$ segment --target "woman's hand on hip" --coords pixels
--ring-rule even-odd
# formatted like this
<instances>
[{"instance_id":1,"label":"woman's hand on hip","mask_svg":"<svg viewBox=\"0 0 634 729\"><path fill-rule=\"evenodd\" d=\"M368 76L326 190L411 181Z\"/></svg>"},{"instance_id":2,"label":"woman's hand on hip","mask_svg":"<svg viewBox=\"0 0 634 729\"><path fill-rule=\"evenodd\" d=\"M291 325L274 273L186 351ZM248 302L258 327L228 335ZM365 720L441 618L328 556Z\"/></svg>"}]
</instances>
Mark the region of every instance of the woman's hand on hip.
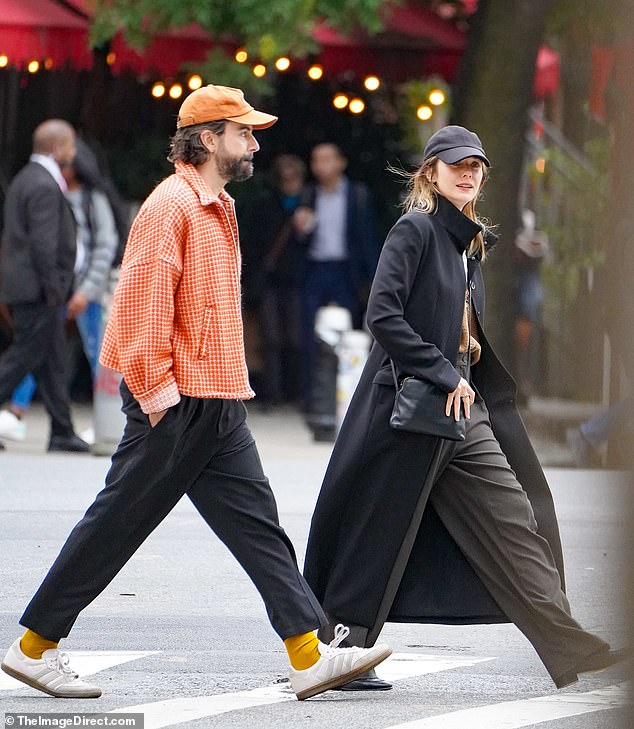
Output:
<instances>
[{"instance_id":1,"label":"woman's hand on hip","mask_svg":"<svg viewBox=\"0 0 634 729\"><path fill-rule=\"evenodd\" d=\"M475 391L464 378L461 378L459 383L456 389L448 394L446 404L446 415L449 417L453 408L454 418L457 422L460 418L460 406L463 405L466 419L470 419L470 409L475 399Z\"/></svg>"}]
</instances>

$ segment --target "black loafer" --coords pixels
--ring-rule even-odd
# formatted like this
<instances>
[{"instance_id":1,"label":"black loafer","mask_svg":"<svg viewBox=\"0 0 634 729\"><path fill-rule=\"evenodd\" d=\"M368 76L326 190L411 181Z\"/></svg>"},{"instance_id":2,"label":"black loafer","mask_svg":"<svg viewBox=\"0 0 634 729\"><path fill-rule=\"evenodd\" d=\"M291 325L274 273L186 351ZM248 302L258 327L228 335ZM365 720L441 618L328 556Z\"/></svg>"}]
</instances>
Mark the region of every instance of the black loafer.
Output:
<instances>
[{"instance_id":1,"label":"black loafer","mask_svg":"<svg viewBox=\"0 0 634 729\"><path fill-rule=\"evenodd\" d=\"M591 654L584 659L573 669L561 675L554 680L556 687L560 689L565 687L577 681L579 673L590 673L599 672L608 668L626 659L631 653L627 650L608 649Z\"/></svg>"},{"instance_id":2,"label":"black loafer","mask_svg":"<svg viewBox=\"0 0 634 729\"><path fill-rule=\"evenodd\" d=\"M90 445L75 434L68 436L55 435L51 436L48 447L48 452L72 452L83 453L90 452Z\"/></svg>"},{"instance_id":3,"label":"black loafer","mask_svg":"<svg viewBox=\"0 0 634 729\"><path fill-rule=\"evenodd\" d=\"M378 677L373 669L372 669L353 680L336 688L333 690L348 691L384 691L392 689L392 684Z\"/></svg>"}]
</instances>

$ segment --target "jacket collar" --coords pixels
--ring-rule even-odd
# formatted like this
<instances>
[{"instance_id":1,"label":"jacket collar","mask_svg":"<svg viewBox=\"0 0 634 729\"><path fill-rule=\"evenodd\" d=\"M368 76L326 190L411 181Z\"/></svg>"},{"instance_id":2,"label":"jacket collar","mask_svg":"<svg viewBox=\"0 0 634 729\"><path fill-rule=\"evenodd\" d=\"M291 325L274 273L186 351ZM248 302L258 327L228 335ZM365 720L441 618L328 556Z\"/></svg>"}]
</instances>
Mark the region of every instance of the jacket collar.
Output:
<instances>
[{"instance_id":1,"label":"jacket collar","mask_svg":"<svg viewBox=\"0 0 634 729\"><path fill-rule=\"evenodd\" d=\"M460 253L464 252L468 247L470 243L477 234L482 231L482 226L474 222L464 214L445 197L437 195L437 207L433 217L447 230Z\"/></svg>"},{"instance_id":2,"label":"jacket collar","mask_svg":"<svg viewBox=\"0 0 634 729\"><path fill-rule=\"evenodd\" d=\"M227 204L225 203L233 204L233 198L223 190L216 196L200 174L194 165L178 161L175 164L175 174L185 180L199 197L202 206L216 203Z\"/></svg>"},{"instance_id":3,"label":"jacket collar","mask_svg":"<svg viewBox=\"0 0 634 729\"><path fill-rule=\"evenodd\" d=\"M53 157L49 155L37 154L35 153L30 156L30 161L38 164L45 168L54 179L60 188L62 192L66 193L68 190L67 184L63 176L59 165Z\"/></svg>"}]
</instances>

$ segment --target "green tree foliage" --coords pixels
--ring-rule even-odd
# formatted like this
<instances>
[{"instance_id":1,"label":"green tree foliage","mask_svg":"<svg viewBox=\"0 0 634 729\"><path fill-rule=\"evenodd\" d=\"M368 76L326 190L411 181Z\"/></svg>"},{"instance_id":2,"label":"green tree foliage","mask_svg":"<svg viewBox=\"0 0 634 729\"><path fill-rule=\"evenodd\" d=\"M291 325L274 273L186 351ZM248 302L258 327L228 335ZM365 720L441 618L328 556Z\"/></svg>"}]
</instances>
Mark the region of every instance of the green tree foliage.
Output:
<instances>
[{"instance_id":1,"label":"green tree foliage","mask_svg":"<svg viewBox=\"0 0 634 729\"><path fill-rule=\"evenodd\" d=\"M614 21L618 8L622 0L603 0L599 3L594 0L558 0L549 16L547 29L549 38L558 37L564 37L572 33L580 34L589 42L611 42L614 35Z\"/></svg>"},{"instance_id":2,"label":"green tree foliage","mask_svg":"<svg viewBox=\"0 0 634 729\"><path fill-rule=\"evenodd\" d=\"M318 49L311 35L316 23L324 21L345 33L360 27L373 34L382 28L381 10L385 0L265 0L232 0L225 2L218 0L96 0L96 12L93 30L93 42L100 43L108 40L122 29L128 41L141 48L154 33L171 28L177 28L196 23L220 41L230 41L244 47L250 55L266 62L279 55L291 53L297 56L303 56Z\"/></svg>"},{"instance_id":3,"label":"green tree foliage","mask_svg":"<svg viewBox=\"0 0 634 729\"><path fill-rule=\"evenodd\" d=\"M611 160L610 140L604 137L597 137L586 144L583 151L592 168L587 168L555 146L544 151L545 175L540 175L532 165L530 174L534 182L539 181L545 188L541 213L544 228L549 234L552 249L552 253L544 272L546 283L554 297L569 306L573 306L579 293L580 281L589 269L594 269L604 262L606 243L605 228L609 213L609 195Z\"/></svg>"}]
</instances>

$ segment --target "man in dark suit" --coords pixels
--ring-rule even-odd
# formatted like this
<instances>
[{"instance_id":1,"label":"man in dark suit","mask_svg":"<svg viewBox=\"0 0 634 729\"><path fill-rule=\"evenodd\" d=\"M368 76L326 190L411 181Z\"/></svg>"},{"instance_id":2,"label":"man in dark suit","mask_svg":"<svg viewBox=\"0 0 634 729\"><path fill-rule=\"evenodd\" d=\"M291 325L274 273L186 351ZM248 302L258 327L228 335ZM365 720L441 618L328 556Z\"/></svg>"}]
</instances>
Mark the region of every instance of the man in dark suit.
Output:
<instances>
[{"instance_id":1,"label":"man in dark suit","mask_svg":"<svg viewBox=\"0 0 634 729\"><path fill-rule=\"evenodd\" d=\"M311 170L316 182L308 187L302 205L295 213L295 227L305 236L306 254L302 309L302 351L304 370L304 395L306 403L310 405L315 356L314 326L316 313L320 307L333 303L350 310L355 328L361 328L368 294L378 260L380 247L375 227L374 209L368 188L362 183L350 181L345 174L347 159L341 150L333 143L322 143L313 148L311 156Z\"/></svg>"},{"instance_id":2,"label":"man in dark suit","mask_svg":"<svg viewBox=\"0 0 634 729\"><path fill-rule=\"evenodd\" d=\"M0 358L0 403L7 401L23 377L30 372L34 374L43 400L52 421L48 451L88 451L88 445L75 434L71 421L69 396L64 370L65 357L64 306L71 293L76 254L76 231L74 218L64 195L65 185L60 168L71 163L75 155L75 134L71 125L62 120L50 119L39 125L33 133L33 153L27 165L18 173L9 186L5 200L4 229L0 261L0 301L8 305L13 323L13 342Z\"/></svg>"}]
</instances>

